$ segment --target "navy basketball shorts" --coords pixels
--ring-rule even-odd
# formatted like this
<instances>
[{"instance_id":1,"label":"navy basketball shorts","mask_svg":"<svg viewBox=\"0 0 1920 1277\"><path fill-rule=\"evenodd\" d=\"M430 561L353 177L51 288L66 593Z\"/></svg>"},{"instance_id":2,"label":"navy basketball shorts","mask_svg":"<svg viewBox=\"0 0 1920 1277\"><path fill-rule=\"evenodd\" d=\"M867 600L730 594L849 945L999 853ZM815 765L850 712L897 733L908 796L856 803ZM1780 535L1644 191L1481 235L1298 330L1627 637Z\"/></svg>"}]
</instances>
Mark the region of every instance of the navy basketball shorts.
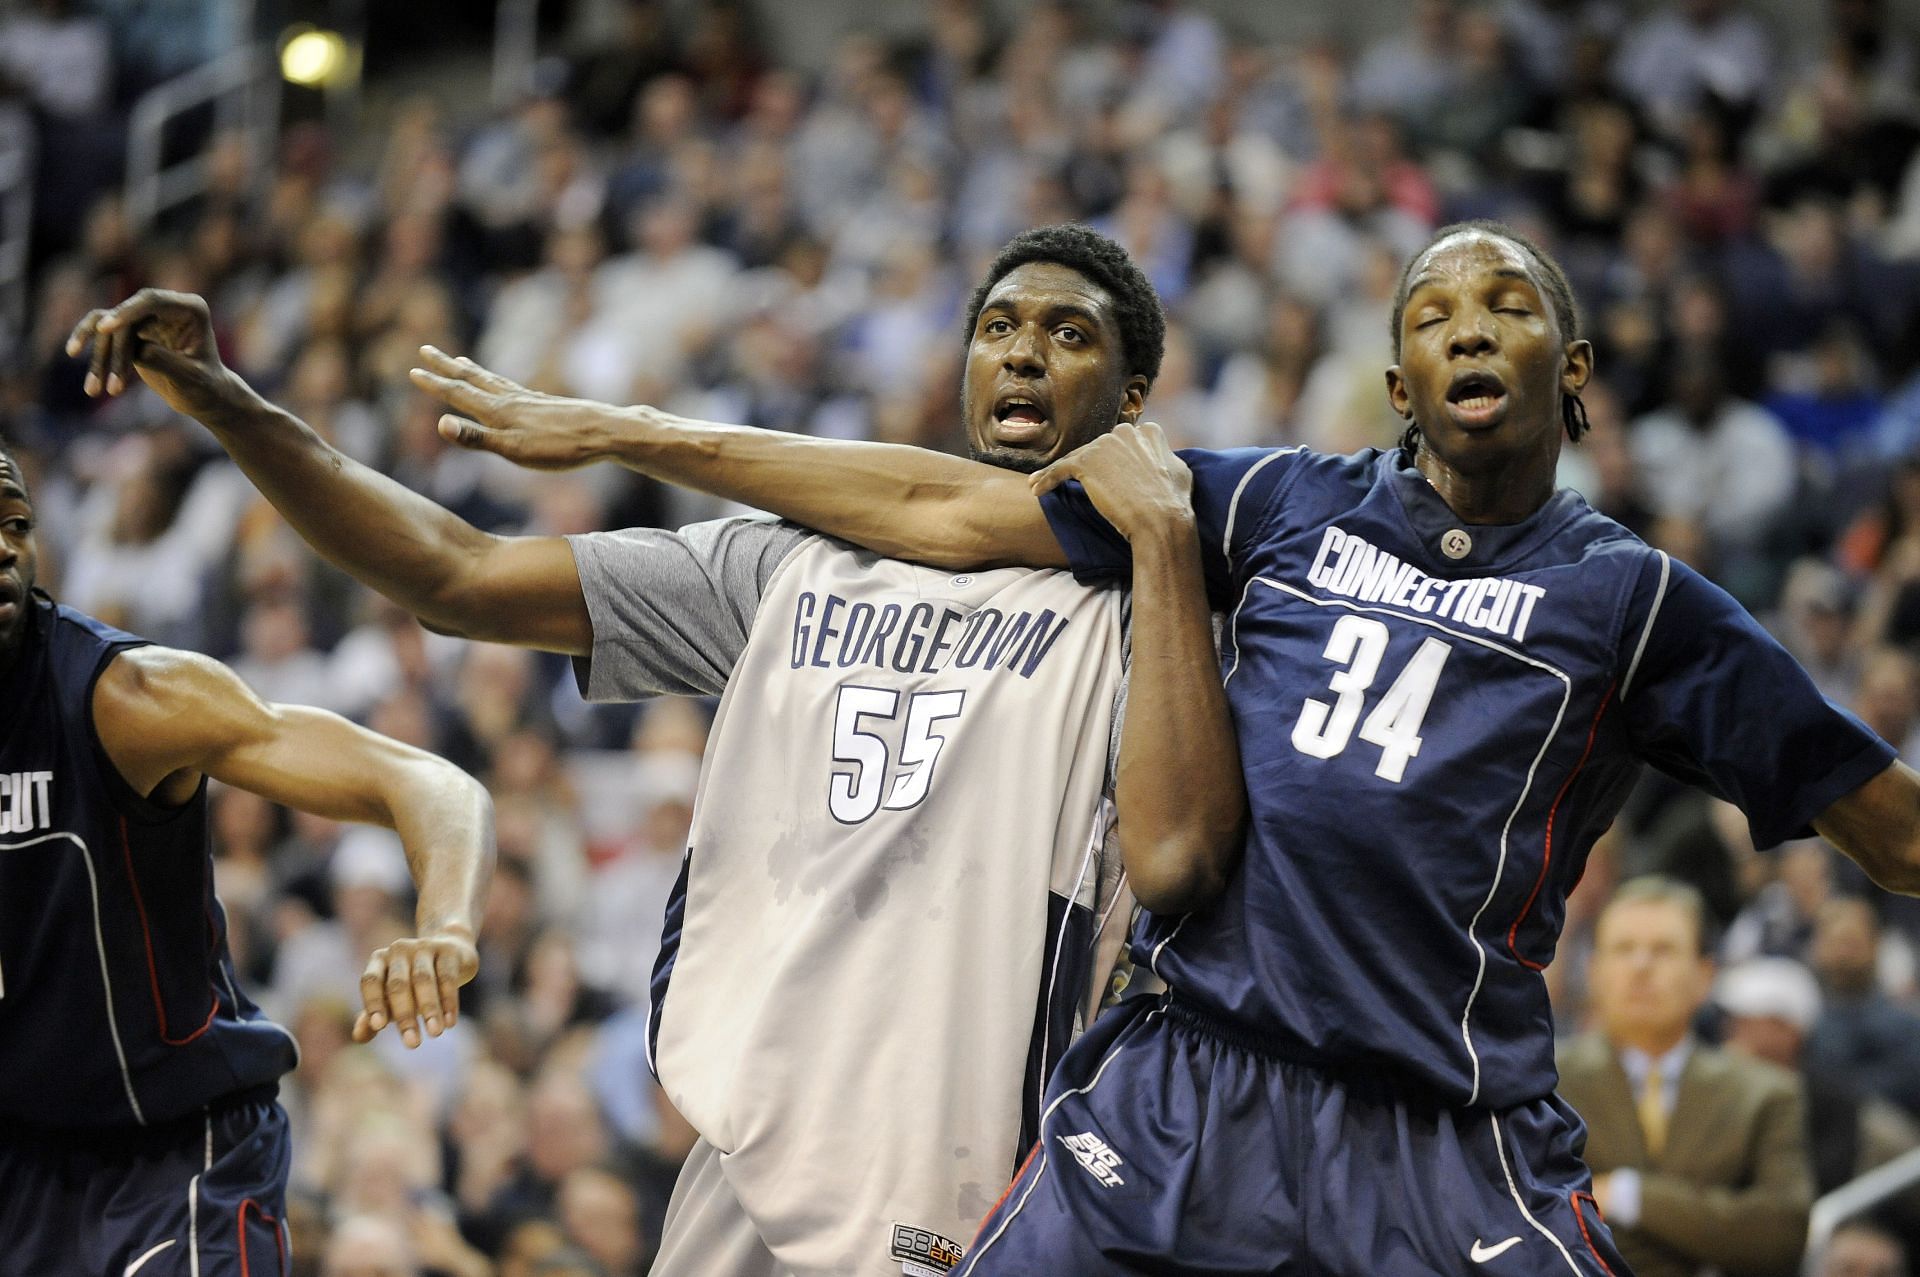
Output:
<instances>
[{"instance_id":1,"label":"navy basketball shorts","mask_svg":"<svg viewBox=\"0 0 1920 1277\"><path fill-rule=\"evenodd\" d=\"M285 1277L290 1270L290 1241L282 1219L290 1156L287 1117L276 1101L268 1098L224 1103L163 1126L110 1131L0 1131L0 1270L44 1277Z\"/></svg>"},{"instance_id":2,"label":"navy basketball shorts","mask_svg":"<svg viewBox=\"0 0 1920 1277\"><path fill-rule=\"evenodd\" d=\"M1108 1012L1069 1052L1049 1089L1039 1141L1004 1198L989 1214L954 1277L1032 1277L1129 1273L1226 1277L1308 1274L1342 1277L1629 1275L1593 1203L1588 1172L1579 1157L1585 1127L1556 1096L1498 1112L1410 1102L1361 1074L1343 1077L1279 1059L1163 1000L1142 998Z\"/></svg>"}]
</instances>

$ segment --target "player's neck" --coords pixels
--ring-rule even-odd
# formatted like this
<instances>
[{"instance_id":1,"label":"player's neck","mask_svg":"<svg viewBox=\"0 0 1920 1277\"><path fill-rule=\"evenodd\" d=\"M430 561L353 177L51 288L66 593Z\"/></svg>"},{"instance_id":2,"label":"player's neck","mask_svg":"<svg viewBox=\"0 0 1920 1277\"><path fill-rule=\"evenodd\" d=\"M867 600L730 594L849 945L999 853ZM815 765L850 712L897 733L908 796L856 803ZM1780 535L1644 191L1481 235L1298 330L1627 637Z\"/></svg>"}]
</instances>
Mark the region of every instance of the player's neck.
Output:
<instances>
[{"instance_id":1,"label":"player's neck","mask_svg":"<svg viewBox=\"0 0 1920 1277\"><path fill-rule=\"evenodd\" d=\"M1423 442L1415 458L1416 466L1447 505L1465 524L1506 525L1522 522L1546 504L1555 491L1555 459L1531 455L1516 456L1506 462L1469 471L1456 468Z\"/></svg>"}]
</instances>

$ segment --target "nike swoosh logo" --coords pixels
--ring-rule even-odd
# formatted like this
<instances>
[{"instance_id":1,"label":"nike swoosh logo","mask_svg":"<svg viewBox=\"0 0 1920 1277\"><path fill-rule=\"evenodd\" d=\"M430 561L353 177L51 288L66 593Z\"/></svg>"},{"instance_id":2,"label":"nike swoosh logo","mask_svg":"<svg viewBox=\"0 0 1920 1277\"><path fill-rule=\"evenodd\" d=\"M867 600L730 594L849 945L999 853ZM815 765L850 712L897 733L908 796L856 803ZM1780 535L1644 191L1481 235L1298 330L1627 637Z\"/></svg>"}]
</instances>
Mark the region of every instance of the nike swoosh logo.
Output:
<instances>
[{"instance_id":1,"label":"nike swoosh logo","mask_svg":"<svg viewBox=\"0 0 1920 1277\"><path fill-rule=\"evenodd\" d=\"M1470 1250L1469 1256L1473 1263L1484 1263L1496 1258L1521 1242L1520 1236L1512 1236L1491 1247L1484 1246L1477 1238Z\"/></svg>"},{"instance_id":2,"label":"nike swoosh logo","mask_svg":"<svg viewBox=\"0 0 1920 1277\"><path fill-rule=\"evenodd\" d=\"M168 1248L176 1244L176 1240L170 1240L157 1244L127 1266L122 1277L133 1277L153 1257Z\"/></svg>"}]
</instances>

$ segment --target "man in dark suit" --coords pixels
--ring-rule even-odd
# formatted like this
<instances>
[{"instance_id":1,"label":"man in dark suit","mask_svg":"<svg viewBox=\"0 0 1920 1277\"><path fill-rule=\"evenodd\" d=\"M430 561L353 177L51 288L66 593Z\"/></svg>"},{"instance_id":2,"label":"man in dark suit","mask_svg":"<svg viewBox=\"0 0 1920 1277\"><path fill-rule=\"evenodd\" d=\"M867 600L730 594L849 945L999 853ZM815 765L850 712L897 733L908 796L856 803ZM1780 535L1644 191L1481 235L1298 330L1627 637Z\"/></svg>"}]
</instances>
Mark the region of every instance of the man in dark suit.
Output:
<instances>
[{"instance_id":1,"label":"man in dark suit","mask_svg":"<svg viewBox=\"0 0 1920 1277\"><path fill-rule=\"evenodd\" d=\"M1705 907L1697 891L1672 879L1646 876L1623 885L1600 916L1589 976L1597 1031L1566 1043L1559 1053L1560 1091L1588 1123L1586 1159L1595 1173L1595 1196L1623 1253L1639 1277L1690 1277L1708 1267L1739 1277L1794 1273L1804 1245L1812 1194L1799 1079L1782 1069L1701 1043L1690 1029L1711 988L1714 965L1705 950Z\"/></svg>"}]
</instances>

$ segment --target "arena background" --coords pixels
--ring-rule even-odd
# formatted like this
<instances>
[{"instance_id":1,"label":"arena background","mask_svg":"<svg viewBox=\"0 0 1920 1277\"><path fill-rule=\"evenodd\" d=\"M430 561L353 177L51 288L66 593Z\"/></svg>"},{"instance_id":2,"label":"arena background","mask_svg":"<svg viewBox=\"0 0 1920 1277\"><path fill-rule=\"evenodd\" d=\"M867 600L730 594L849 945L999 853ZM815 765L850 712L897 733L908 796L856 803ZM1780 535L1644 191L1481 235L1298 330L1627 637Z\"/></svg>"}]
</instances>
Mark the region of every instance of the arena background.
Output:
<instances>
[{"instance_id":1,"label":"arena background","mask_svg":"<svg viewBox=\"0 0 1920 1277\"><path fill-rule=\"evenodd\" d=\"M427 340L542 388L817 434L956 444L959 305L993 247L1033 222L1084 217L1129 245L1160 288L1174 322L1149 413L1184 443L1390 447L1399 430L1380 388L1395 271L1435 224L1461 216L1505 216L1536 234L1567 262L1599 351L1591 434L1562 470L1598 507L1714 577L1765 620L1824 686L1916 762L1920 726L1920 2L1797 0L984 4L734 3L192 3L187 0L14 0L0 14L0 428L21 447L40 509L44 583L65 601L160 640L227 658L266 696L325 705L445 755L485 778L497 799L501 857L464 1024L416 1052L346 1042L361 963L411 916L404 860L390 836L289 814L239 791L216 794L218 879L247 981L305 1049L282 1095L294 1119L296 1272L640 1274L689 1134L645 1073L644 990L690 811L708 706L587 707L562 659L440 639L317 561L195 428L142 392L97 403L61 343L79 316L149 283L206 294L229 362L348 450L490 529L551 532L708 518L722 508L611 469L541 477L446 448L404 372ZM1804 1085L1830 1105L1807 1139L1824 1191L1920 1145L1920 905L1883 896L1819 841L1756 852L1731 808L1651 775L1591 863L1550 975L1563 1034L1581 1027L1594 905L1623 877L1662 870L1706 893L1723 964L1779 957L1758 1000L1800 1036ZM389 1220L402 1238L380 1269L327 1261L329 1233L359 1215ZM1908 1188L1873 1210L1908 1245L1920 1237L1920 1193Z\"/></svg>"}]
</instances>

